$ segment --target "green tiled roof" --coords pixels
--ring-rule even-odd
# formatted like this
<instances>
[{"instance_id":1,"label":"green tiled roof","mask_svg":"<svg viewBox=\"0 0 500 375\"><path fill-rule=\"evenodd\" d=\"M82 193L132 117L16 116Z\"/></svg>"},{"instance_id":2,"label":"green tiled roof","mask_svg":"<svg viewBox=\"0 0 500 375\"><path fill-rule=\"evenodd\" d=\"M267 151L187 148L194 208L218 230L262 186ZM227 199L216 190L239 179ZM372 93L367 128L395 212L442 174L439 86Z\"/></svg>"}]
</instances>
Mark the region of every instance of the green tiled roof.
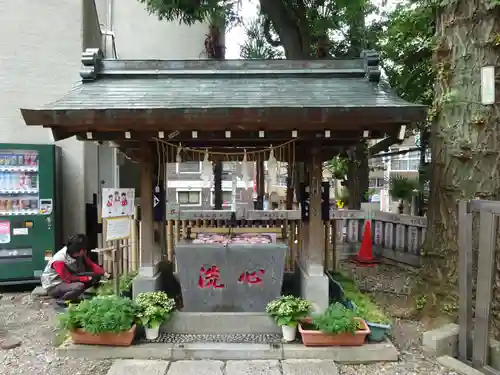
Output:
<instances>
[{"instance_id":1,"label":"green tiled roof","mask_svg":"<svg viewBox=\"0 0 500 375\"><path fill-rule=\"evenodd\" d=\"M252 109L261 110L282 108L307 109L322 108L328 110L372 109L392 111L400 119L408 118L408 122L424 120L425 107L407 102L398 97L380 78L378 55L372 51L364 53L363 58L348 60L319 60L305 61L283 60L226 60L222 61L206 60L181 61L133 60L104 60L99 50L89 50L83 54L82 82L71 91L56 101L35 109L22 109L26 123L30 125L50 125L39 121L58 123L56 117L64 115L66 111L72 116L83 111L92 111L112 114L113 110L153 111L158 110L180 112L185 116L202 111L229 109Z\"/></svg>"}]
</instances>

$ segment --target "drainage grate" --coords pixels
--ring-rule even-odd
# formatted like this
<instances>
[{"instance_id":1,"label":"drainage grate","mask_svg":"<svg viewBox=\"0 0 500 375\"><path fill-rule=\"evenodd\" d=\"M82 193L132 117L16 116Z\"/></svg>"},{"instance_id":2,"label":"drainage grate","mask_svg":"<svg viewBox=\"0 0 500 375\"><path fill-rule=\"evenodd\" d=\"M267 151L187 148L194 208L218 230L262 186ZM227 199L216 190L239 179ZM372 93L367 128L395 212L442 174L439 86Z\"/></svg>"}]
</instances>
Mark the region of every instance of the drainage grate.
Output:
<instances>
[{"instance_id":1,"label":"drainage grate","mask_svg":"<svg viewBox=\"0 0 500 375\"><path fill-rule=\"evenodd\" d=\"M141 340L142 343L152 342L157 343L173 343L177 344L194 343L248 343L271 344L277 344L281 343L281 334L200 334L185 334L163 333L155 340Z\"/></svg>"}]
</instances>

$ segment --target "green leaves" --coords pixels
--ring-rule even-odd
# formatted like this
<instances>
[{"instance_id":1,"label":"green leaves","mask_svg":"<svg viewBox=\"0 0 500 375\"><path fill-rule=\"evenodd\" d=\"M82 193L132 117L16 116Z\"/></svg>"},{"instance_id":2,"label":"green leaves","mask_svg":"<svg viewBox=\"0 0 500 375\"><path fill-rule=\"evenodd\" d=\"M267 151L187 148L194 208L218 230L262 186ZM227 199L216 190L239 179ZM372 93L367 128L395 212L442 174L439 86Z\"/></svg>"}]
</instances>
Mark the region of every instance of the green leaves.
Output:
<instances>
[{"instance_id":1,"label":"green leaves","mask_svg":"<svg viewBox=\"0 0 500 375\"><path fill-rule=\"evenodd\" d=\"M331 334L350 333L354 334L358 328L359 322L355 313L339 303L331 304L324 313L313 318L312 322L316 329L322 332Z\"/></svg>"},{"instance_id":2,"label":"green leaves","mask_svg":"<svg viewBox=\"0 0 500 375\"><path fill-rule=\"evenodd\" d=\"M226 26L230 27L241 22L241 18L238 13L240 0L200 0L196 1L190 0L138 0L140 3L145 4L149 13L154 14L161 20L174 21L190 25L199 22L204 22L208 21L216 26L221 27Z\"/></svg>"},{"instance_id":3,"label":"green leaves","mask_svg":"<svg viewBox=\"0 0 500 375\"><path fill-rule=\"evenodd\" d=\"M299 321L310 314L312 307L309 302L301 298L288 295L290 296L282 296L268 303L266 311L269 315L275 319L276 323L280 326L286 325L291 326L296 326Z\"/></svg>"},{"instance_id":4,"label":"green leaves","mask_svg":"<svg viewBox=\"0 0 500 375\"><path fill-rule=\"evenodd\" d=\"M397 176L390 180L389 193L393 199L398 199L403 200L409 202L415 193L415 191L419 189L419 184L417 179L410 179L406 177L401 176Z\"/></svg>"},{"instance_id":5,"label":"green leaves","mask_svg":"<svg viewBox=\"0 0 500 375\"><path fill-rule=\"evenodd\" d=\"M143 326L150 328L154 328L160 325L169 319L176 306L175 300L163 292L160 291L156 292L140 293L135 300L139 308L138 318L140 319Z\"/></svg>"},{"instance_id":6,"label":"green leaves","mask_svg":"<svg viewBox=\"0 0 500 375\"><path fill-rule=\"evenodd\" d=\"M133 280L137 274L136 272L132 272L125 275L120 276L119 285L120 293L128 292L131 288ZM101 296L107 296L114 294L113 280L107 280L100 285L96 293Z\"/></svg>"},{"instance_id":7,"label":"green leaves","mask_svg":"<svg viewBox=\"0 0 500 375\"><path fill-rule=\"evenodd\" d=\"M262 16L252 21L249 25L245 27L246 40L240 47L240 57L247 59L279 59L284 57L281 49L279 48L273 47L267 42L263 33L263 24L264 20Z\"/></svg>"},{"instance_id":8,"label":"green leaves","mask_svg":"<svg viewBox=\"0 0 500 375\"><path fill-rule=\"evenodd\" d=\"M131 299L115 296L99 296L89 300L85 300L77 305L71 304L66 311L59 318L59 326L63 329L70 331L80 328L91 334L116 333L127 331L134 325L138 311L138 307Z\"/></svg>"}]
</instances>

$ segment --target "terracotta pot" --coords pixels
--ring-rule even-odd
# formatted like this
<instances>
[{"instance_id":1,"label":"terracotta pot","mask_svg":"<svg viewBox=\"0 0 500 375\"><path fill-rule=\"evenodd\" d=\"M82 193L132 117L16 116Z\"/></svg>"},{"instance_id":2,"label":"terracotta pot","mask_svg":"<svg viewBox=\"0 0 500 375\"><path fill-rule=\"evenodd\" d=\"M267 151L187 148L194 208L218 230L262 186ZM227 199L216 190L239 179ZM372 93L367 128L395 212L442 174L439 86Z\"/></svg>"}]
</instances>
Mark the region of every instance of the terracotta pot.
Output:
<instances>
[{"instance_id":1,"label":"terracotta pot","mask_svg":"<svg viewBox=\"0 0 500 375\"><path fill-rule=\"evenodd\" d=\"M104 333L96 335L91 334L87 332L82 329L78 329L70 332L72 340L75 344L94 345L117 346L130 346L134 340L136 328L136 325L133 325L129 331L122 332L118 333Z\"/></svg>"},{"instance_id":2,"label":"terracotta pot","mask_svg":"<svg viewBox=\"0 0 500 375\"><path fill-rule=\"evenodd\" d=\"M370 330L365 321L361 319L359 319L364 328L355 332L355 334L348 333L332 334L325 333L320 331L303 329L302 324L299 324L299 331L302 337L302 341L305 346L361 346L365 343L366 337L370 334ZM303 323L309 323L311 319L304 319Z\"/></svg>"}]
</instances>

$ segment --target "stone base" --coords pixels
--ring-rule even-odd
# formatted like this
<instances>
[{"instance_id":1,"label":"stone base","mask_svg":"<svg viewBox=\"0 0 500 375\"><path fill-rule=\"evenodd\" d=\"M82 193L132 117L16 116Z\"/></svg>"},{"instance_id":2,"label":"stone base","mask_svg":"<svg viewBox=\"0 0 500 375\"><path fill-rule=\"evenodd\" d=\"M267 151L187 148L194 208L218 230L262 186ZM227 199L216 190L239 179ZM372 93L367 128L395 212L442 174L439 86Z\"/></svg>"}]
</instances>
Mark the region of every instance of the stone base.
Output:
<instances>
[{"instance_id":1,"label":"stone base","mask_svg":"<svg viewBox=\"0 0 500 375\"><path fill-rule=\"evenodd\" d=\"M452 370L458 374L465 375L485 375L481 372L471 367L456 359L449 356L441 356L436 359L438 363L439 363L443 366L448 368Z\"/></svg>"},{"instance_id":2,"label":"stone base","mask_svg":"<svg viewBox=\"0 0 500 375\"><path fill-rule=\"evenodd\" d=\"M132 295L135 300L138 294L146 292L152 292L156 291L161 290L161 273L159 272L152 277L146 276L140 274L135 277L132 283Z\"/></svg>"},{"instance_id":3,"label":"stone base","mask_svg":"<svg viewBox=\"0 0 500 375\"><path fill-rule=\"evenodd\" d=\"M208 313L186 312L176 312L169 322L161 327L162 332L166 332L184 334L214 334L251 333L280 333L281 331L274 321L265 313Z\"/></svg>"},{"instance_id":4,"label":"stone base","mask_svg":"<svg viewBox=\"0 0 500 375\"><path fill-rule=\"evenodd\" d=\"M329 280L322 270L324 266L321 266L321 271L317 270L309 270L309 273L298 265L301 278L301 296L312 303L314 310L320 312L326 310L329 304Z\"/></svg>"},{"instance_id":5,"label":"stone base","mask_svg":"<svg viewBox=\"0 0 500 375\"><path fill-rule=\"evenodd\" d=\"M318 348L306 347L300 344L251 344L217 343L165 344L144 344L127 347L110 347L72 344L69 340L57 348L58 355L63 356L93 360L112 359L144 359L167 360L258 360L269 359L276 360L299 359L327 359L346 364L363 364L379 362L390 362L398 360L398 351L391 342L387 341L382 343L368 344L358 347L322 347Z\"/></svg>"},{"instance_id":6,"label":"stone base","mask_svg":"<svg viewBox=\"0 0 500 375\"><path fill-rule=\"evenodd\" d=\"M437 357L444 356L452 357L453 358L458 356L458 339L459 325L451 323L436 329L424 332L422 335L422 342L423 348L426 353ZM500 369L500 342L492 339L489 340L489 365L495 369Z\"/></svg>"}]
</instances>

